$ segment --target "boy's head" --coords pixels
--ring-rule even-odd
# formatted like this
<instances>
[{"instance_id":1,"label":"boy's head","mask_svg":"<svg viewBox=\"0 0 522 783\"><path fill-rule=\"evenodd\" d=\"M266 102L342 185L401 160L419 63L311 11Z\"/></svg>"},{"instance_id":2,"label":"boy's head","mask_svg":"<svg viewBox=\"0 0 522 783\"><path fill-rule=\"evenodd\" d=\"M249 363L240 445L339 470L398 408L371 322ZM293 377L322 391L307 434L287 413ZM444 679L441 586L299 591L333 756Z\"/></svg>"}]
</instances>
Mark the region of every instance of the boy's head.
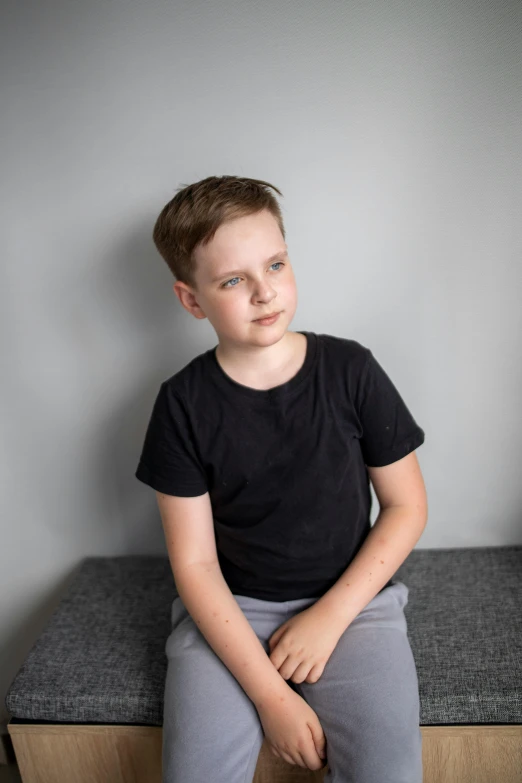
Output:
<instances>
[{"instance_id":1,"label":"boy's head","mask_svg":"<svg viewBox=\"0 0 522 783\"><path fill-rule=\"evenodd\" d=\"M153 240L159 252L177 279L173 288L181 303L196 318L208 318L222 342L232 344L272 344L284 335L296 309L297 295L295 280L288 255L282 216L279 205L269 187L281 194L276 187L265 181L233 176L212 176L179 190L158 216L153 232ZM263 326L254 321L274 312L281 313L273 325Z\"/></svg>"}]
</instances>

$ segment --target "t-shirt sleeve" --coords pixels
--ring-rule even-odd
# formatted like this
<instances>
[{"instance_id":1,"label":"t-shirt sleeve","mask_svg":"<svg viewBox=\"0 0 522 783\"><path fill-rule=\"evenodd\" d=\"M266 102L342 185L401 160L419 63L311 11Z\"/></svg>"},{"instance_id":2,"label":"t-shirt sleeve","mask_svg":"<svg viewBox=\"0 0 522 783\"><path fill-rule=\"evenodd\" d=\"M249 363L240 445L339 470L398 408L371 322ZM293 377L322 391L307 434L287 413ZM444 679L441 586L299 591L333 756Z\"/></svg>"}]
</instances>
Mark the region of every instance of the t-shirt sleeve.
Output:
<instances>
[{"instance_id":1,"label":"t-shirt sleeve","mask_svg":"<svg viewBox=\"0 0 522 783\"><path fill-rule=\"evenodd\" d=\"M185 497L201 495L208 491L205 472L198 456L189 419L183 402L164 380L156 397L148 425L142 450L135 476L141 481L158 491L166 494Z\"/></svg>"},{"instance_id":2,"label":"t-shirt sleeve","mask_svg":"<svg viewBox=\"0 0 522 783\"><path fill-rule=\"evenodd\" d=\"M360 444L365 464L369 467L381 467L392 463L401 459L425 442L425 431L418 425L392 381L368 348L368 356L362 375L358 398L358 414L362 429Z\"/></svg>"}]
</instances>

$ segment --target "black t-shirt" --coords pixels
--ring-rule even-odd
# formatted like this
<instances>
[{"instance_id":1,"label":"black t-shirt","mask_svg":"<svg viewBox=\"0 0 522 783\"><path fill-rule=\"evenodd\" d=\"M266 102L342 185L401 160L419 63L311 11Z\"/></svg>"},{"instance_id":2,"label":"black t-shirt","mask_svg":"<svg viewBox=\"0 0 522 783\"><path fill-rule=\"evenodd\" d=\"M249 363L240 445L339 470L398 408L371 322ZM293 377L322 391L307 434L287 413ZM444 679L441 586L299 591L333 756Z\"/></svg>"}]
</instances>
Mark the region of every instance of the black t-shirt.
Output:
<instances>
[{"instance_id":1,"label":"black t-shirt","mask_svg":"<svg viewBox=\"0 0 522 783\"><path fill-rule=\"evenodd\" d=\"M224 578L233 593L275 602L322 596L348 567L370 531L371 492L367 466L384 466L400 459L424 443L424 432L418 425L392 382L370 350L354 340L303 330L308 342L305 362L295 376L287 382L264 391L239 384L224 372L214 354L217 346L201 354L161 384L148 426L135 477L162 493L187 497L210 493L219 561Z\"/></svg>"}]
</instances>

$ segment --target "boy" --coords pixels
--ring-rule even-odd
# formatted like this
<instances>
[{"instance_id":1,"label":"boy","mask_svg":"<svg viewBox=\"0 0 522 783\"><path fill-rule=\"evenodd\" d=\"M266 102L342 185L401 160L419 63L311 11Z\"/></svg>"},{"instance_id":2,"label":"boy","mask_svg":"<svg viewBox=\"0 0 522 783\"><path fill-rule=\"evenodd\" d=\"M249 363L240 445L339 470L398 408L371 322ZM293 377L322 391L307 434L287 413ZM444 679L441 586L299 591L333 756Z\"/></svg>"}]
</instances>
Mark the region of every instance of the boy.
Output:
<instances>
[{"instance_id":1,"label":"boy","mask_svg":"<svg viewBox=\"0 0 522 783\"><path fill-rule=\"evenodd\" d=\"M414 450L424 442L424 433L370 350L354 340L306 331L287 331L297 306L297 293L279 205L267 182L240 177L210 177L179 190L158 216L153 235L156 246L178 281L172 286L183 307L196 318L209 318L220 341L161 384L153 409L135 476L155 489L178 595L172 603L172 631L166 643L168 666L165 687L163 737L163 783L245 783L252 780L264 737L273 753L290 763L316 771L328 762L324 783L421 783L422 763L418 684L403 611L409 588L391 578L418 541L427 522L427 494ZM370 478L381 508L372 529Z\"/></svg>"}]
</instances>

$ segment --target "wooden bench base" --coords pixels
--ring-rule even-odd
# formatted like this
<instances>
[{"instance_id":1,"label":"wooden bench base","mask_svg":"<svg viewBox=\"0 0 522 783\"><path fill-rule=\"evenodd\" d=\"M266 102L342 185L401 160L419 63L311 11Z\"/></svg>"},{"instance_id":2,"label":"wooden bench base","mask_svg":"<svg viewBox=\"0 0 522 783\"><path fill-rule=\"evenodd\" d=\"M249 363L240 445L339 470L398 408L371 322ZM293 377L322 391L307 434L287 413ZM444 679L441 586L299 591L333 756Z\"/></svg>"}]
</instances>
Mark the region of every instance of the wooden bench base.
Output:
<instances>
[{"instance_id":1,"label":"wooden bench base","mask_svg":"<svg viewBox=\"0 0 522 783\"><path fill-rule=\"evenodd\" d=\"M90 724L19 724L10 722L7 727L13 743L23 783L139 783L161 783L162 727ZM522 725L475 725L471 726L421 726L423 741L423 783L520 783L522 772ZM253 783L322 783L326 768L316 772L289 764L273 755L266 743L262 744Z\"/></svg>"}]
</instances>

